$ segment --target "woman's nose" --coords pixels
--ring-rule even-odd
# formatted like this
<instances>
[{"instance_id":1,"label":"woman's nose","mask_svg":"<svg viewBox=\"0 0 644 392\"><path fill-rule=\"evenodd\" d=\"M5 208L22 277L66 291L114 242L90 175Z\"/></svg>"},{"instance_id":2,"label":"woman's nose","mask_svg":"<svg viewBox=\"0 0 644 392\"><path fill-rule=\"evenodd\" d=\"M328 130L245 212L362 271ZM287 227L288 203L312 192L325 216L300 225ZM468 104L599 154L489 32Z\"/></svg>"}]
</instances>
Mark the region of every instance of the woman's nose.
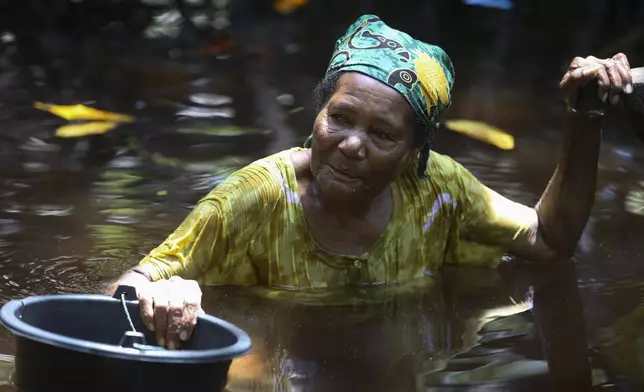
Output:
<instances>
[{"instance_id":1,"label":"woman's nose","mask_svg":"<svg viewBox=\"0 0 644 392\"><path fill-rule=\"evenodd\" d=\"M340 150L347 158L352 159L360 160L365 158L366 154L365 143L362 136L353 132L342 140L338 146Z\"/></svg>"}]
</instances>

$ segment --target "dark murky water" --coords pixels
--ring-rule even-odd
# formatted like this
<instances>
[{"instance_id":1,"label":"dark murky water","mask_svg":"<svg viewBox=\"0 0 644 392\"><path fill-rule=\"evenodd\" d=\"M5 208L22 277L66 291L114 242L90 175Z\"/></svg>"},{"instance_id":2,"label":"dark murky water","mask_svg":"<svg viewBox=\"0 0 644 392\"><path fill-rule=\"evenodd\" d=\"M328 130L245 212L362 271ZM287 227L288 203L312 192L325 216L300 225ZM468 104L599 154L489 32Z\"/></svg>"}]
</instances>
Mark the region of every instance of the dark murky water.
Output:
<instances>
[{"instance_id":1,"label":"dark murky water","mask_svg":"<svg viewBox=\"0 0 644 392\"><path fill-rule=\"evenodd\" d=\"M229 391L528 391L593 389L627 391L644 387L644 267L640 237L644 231L644 148L617 123L608 125L601 160L597 201L575 261L551 270L507 263L497 270L447 269L435 278L404 287L366 291L307 295L252 289L207 289L204 309L246 329L253 339L254 352L232 364ZM4 87L0 147L0 300L46 293L100 292L175 228L196 201L232 171L261 156L302 142L312 124L309 94L324 67L330 45L327 38L324 52L290 49L270 60L229 57L175 60L130 54L119 60L102 59L103 87L111 93L97 96L96 90L67 90L47 93L57 103L95 99L99 108L127 111L137 116L137 123L111 132L106 138L88 138L77 143L55 140L51 135L60 122L30 108L43 93L18 86ZM435 149L452 155L472 170L483 182L514 200L534 204L554 168L559 139L557 112L524 85L475 83L477 66L463 73L450 116L491 119L512 131L517 136L517 149L507 152L444 131ZM0 376L0 391L11 370L12 339L5 331L0 340ZM463 49L454 55L457 67L465 55Z\"/></svg>"}]
</instances>

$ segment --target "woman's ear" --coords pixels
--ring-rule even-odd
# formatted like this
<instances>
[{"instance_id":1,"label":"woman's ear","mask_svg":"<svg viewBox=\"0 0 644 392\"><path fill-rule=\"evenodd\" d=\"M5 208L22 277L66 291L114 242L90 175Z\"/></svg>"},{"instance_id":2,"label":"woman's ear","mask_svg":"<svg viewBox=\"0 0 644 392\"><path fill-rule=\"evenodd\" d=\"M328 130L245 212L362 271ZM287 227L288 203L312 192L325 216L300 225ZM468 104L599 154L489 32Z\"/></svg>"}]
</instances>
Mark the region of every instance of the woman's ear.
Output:
<instances>
[{"instance_id":1,"label":"woman's ear","mask_svg":"<svg viewBox=\"0 0 644 392\"><path fill-rule=\"evenodd\" d=\"M423 149L429 142L430 138L429 134L428 134L423 137L423 138L416 146L414 149L414 153L413 155L417 157Z\"/></svg>"},{"instance_id":2,"label":"woman's ear","mask_svg":"<svg viewBox=\"0 0 644 392\"><path fill-rule=\"evenodd\" d=\"M414 147L414 148L411 152L407 158L408 162L408 165L413 165L418 161L419 155L420 154L423 147L422 145L418 147Z\"/></svg>"}]
</instances>

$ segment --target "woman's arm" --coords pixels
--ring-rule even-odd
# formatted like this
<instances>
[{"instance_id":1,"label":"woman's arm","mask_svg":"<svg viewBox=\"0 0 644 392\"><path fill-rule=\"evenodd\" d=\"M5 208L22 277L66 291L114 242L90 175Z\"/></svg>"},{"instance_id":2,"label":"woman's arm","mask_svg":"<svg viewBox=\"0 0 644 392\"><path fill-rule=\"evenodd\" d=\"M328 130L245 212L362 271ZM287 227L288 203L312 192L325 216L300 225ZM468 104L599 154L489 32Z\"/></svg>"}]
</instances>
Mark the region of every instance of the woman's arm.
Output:
<instances>
[{"instance_id":1,"label":"woman's arm","mask_svg":"<svg viewBox=\"0 0 644 392\"><path fill-rule=\"evenodd\" d=\"M113 295L116 290L120 285L124 285L131 286L135 288L138 293L147 285L152 282L150 275L145 271L145 267L141 266L137 266L133 268L128 270L119 277L115 283L114 283L108 288L107 293L109 295Z\"/></svg>"},{"instance_id":2,"label":"woman's arm","mask_svg":"<svg viewBox=\"0 0 644 392\"><path fill-rule=\"evenodd\" d=\"M580 88L590 82L597 81L600 89L599 94L604 102L616 103L615 98L621 94L632 92L630 69L627 58L622 53L609 60L600 60L593 57L575 59L560 83L568 109L565 120L565 130L564 143L557 167L539 201L534 208L509 200L480 183L472 174L461 168L459 186L460 200L459 237L472 242L495 247L522 258L535 261L550 260L560 257L568 258L572 255L588 219L595 198L599 150L601 142L602 112L577 108L577 99Z\"/></svg>"},{"instance_id":3,"label":"woman's arm","mask_svg":"<svg viewBox=\"0 0 644 392\"><path fill-rule=\"evenodd\" d=\"M589 217L596 191L598 158L601 143L602 111L578 107L579 97L580 88L596 80L599 87L598 95L602 102L616 104L622 93L630 94L633 90L629 63L625 55L619 54L608 60L602 60L591 57L574 59L569 70L562 79L560 86L564 94L568 109L565 120L565 134L563 147L556 170L535 208L535 221L525 241L517 241L511 250L520 255L537 252L543 258L568 257L572 255ZM594 95L596 91L589 91Z\"/></svg>"},{"instance_id":4,"label":"woman's arm","mask_svg":"<svg viewBox=\"0 0 644 392\"><path fill-rule=\"evenodd\" d=\"M485 192L490 210L485 219L469 230L468 234L483 243L499 244L505 247L508 253L533 261L544 261L562 257L566 258L572 255L588 219L594 200L596 189L597 163L601 141L601 117L592 117L568 112L565 121L565 134L563 147L557 167L539 201L534 208L516 203L489 189ZM517 227L515 235L500 230L502 220L493 216L504 218Z\"/></svg>"},{"instance_id":5,"label":"woman's arm","mask_svg":"<svg viewBox=\"0 0 644 392\"><path fill-rule=\"evenodd\" d=\"M248 243L255 238L257 231L270 215L282 197L281 186L273 173L265 165L254 163L234 173L202 199L197 204L184 220L163 242L144 257L133 271L153 281L168 279L177 276L186 279L193 279L203 284L253 284L257 282L256 269L246 256ZM122 278L135 279L137 283L144 281L128 271Z\"/></svg>"},{"instance_id":6,"label":"woman's arm","mask_svg":"<svg viewBox=\"0 0 644 392\"><path fill-rule=\"evenodd\" d=\"M545 190L535 208L537 217L536 228L537 241L541 241L547 245L550 251L545 254L547 258L558 257L568 257L572 255L587 222L593 204L596 191L598 158L601 141L601 133L602 121L601 117L582 114L568 113L566 118L564 146L556 169ZM516 250L521 252L520 248Z\"/></svg>"},{"instance_id":7,"label":"woman's arm","mask_svg":"<svg viewBox=\"0 0 644 392\"><path fill-rule=\"evenodd\" d=\"M174 232L169 235L164 242L154 249L135 267L125 272L108 291L112 294L119 285L135 286L139 298L142 318L148 329L156 332L158 344L172 349L179 347L180 341L188 338L196 322L196 316L201 310L201 292L198 282L209 284L252 284L257 282L256 268L246 256L248 244L280 200L281 188L270 171L261 165L250 165L233 174L201 200Z\"/></svg>"}]
</instances>

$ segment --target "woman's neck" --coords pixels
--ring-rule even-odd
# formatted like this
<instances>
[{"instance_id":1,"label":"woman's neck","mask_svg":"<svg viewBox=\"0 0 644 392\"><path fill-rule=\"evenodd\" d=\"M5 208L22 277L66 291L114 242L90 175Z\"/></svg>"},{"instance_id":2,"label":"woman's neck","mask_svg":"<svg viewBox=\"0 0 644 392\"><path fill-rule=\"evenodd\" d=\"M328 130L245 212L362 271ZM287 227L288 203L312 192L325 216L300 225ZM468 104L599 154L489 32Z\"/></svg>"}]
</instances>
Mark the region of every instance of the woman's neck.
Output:
<instances>
[{"instance_id":1,"label":"woman's neck","mask_svg":"<svg viewBox=\"0 0 644 392\"><path fill-rule=\"evenodd\" d=\"M341 196L337 194L324 194L318 185L317 181L313 180L310 184L308 191L308 195L313 203L322 211L335 217L340 220L346 219L348 220L363 219L373 212L380 211L391 205L392 196L391 195L391 190L389 186L374 195L362 195L358 197L353 197L347 198L345 195Z\"/></svg>"}]
</instances>

